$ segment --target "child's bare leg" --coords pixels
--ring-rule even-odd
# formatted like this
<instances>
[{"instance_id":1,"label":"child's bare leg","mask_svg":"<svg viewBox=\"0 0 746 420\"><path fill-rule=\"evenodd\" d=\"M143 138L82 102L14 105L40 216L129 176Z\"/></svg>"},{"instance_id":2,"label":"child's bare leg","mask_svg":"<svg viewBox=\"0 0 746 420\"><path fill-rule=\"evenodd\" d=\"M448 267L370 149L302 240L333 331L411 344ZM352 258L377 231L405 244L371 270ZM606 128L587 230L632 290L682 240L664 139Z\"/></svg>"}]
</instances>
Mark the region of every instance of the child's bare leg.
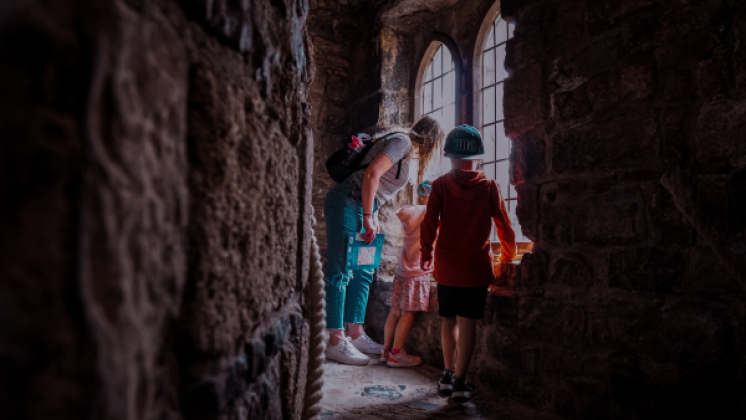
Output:
<instances>
[{"instance_id":1,"label":"child's bare leg","mask_svg":"<svg viewBox=\"0 0 746 420\"><path fill-rule=\"evenodd\" d=\"M458 338L459 338L459 330L456 318L443 318L441 337L441 342L443 351L445 368L447 370L453 370L456 366L456 361L455 356Z\"/></svg>"},{"instance_id":2,"label":"child's bare leg","mask_svg":"<svg viewBox=\"0 0 746 420\"><path fill-rule=\"evenodd\" d=\"M414 317L414 312L403 310L400 312L402 313L396 326L393 344L393 349L399 349L403 348L404 343L412 324Z\"/></svg>"},{"instance_id":3,"label":"child's bare leg","mask_svg":"<svg viewBox=\"0 0 746 420\"><path fill-rule=\"evenodd\" d=\"M390 349L394 341L394 336L397 325L400 319L401 313L401 308L392 308L389 313L387 320L385 324L384 333L384 346L386 349Z\"/></svg>"},{"instance_id":4,"label":"child's bare leg","mask_svg":"<svg viewBox=\"0 0 746 420\"><path fill-rule=\"evenodd\" d=\"M456 369L455 376L459 378L464 378L468 370L475 343L476 335L476 320L462 317L457 317L459 335L457 340L458 358L456 365Z\"/></svg>"}]
</instances>

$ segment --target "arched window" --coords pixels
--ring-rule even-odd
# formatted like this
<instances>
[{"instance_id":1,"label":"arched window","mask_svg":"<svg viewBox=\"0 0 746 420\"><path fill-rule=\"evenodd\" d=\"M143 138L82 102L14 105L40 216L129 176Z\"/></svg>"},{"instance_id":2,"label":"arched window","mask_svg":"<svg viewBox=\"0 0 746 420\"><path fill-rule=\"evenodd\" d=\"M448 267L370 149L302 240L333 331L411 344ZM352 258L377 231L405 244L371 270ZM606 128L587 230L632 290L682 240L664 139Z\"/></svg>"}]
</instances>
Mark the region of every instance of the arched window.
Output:
<instances>
[{"instance_id":1,"label":"arched window","mask_svg":"<svg viewBox=\"0 0 746 420\"><path fill-rule=\"evenodd\" d=\"M416 111L418 117L422 115L430 115L439 122L444 132L448 133L456 126L456 67L449 48L441 42L434 42L424 56L423 64L429 62L426 68L422 68L418 92ZM450 165L447 159L442 158L442 151L440 156L434 157L425 175L426 179L432 180L449 171Z\"/></svg>"},{"instance_id":2,"label":"arched window","mask_svg":"<svg viewBox=\"0 0 746 420\"><path fill-rule=\"evenodd\" d=\"M516 234L516 242L531 242L523 234L520 224L516 216L517 196L515 189L509 182L509 175L511 144L510 140L505 136L503 106L503 86L508 74L504 67L504 62L507 42L513 35L514 25L509 24L498 15L491 23L487 22L482 29L486 34L489 29L488 35L483 40L481 47L481 73L474 79L481 83L478 87L479 97L479 112L475 113L485 141L486 151L484 170L488 177L495 180L499 185L506 203ZM493 241L498 239L493 231Z\"/></svg>"}]
</instances>

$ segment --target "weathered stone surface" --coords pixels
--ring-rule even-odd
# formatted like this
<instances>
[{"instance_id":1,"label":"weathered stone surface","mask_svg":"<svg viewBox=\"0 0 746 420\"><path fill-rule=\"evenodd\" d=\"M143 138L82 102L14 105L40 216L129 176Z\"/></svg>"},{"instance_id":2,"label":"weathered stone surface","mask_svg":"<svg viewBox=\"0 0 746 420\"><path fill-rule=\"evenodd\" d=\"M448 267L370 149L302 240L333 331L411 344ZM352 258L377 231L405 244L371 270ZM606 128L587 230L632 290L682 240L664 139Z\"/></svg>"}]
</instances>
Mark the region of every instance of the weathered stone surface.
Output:
<instances>
[{"instance_id":1,"label":"weathered stone surface","mask_svg":"<svg viewBox=\"0 0 746 420\"><path fill-rule=\"evenodd\" d=\"M608 71L594 75L588 82L588 95L594 112L604 112L622 103L629 103L654 96L655 90L654 78L655 74L653 66L649 63L639 63L627 66L618 71Z\"/></svg>"},{"instance_id":2,"label":"weathered stone surface","mask_svg":"<svg viewBox=\"0 0 746 420\"><path fill-rule=\"evenodd\" d=\"M532 181L546 173L546 136L544 127L537 127L537 128L522 134L513 136L513 146L511 152L511 164L510 183L517 185L526 182Z\"/></svg>"},{"instance_id":3,"label":"weathered stone surface","mask_svg":"<svg viewBox=\"0 0 746 420\"><path fill-rule=\"evenodd\" d=\"M700 62L697 71L697 83L700 96L708 96L714 94L721 93L729 87L731 78L728 60L724 47L720 47L713 57L708 60Z\"/></svg>"},{"instance_id":4,"label":"weathered stone surface","mask_svg":"<svg viewBox=\"0 0 746 420\"><path fill-rule=\"evenodd\" d=\"M590 36L598 35L613 28L616 23L620 22L634 13L650 10L656 6L656 0L637 0L627 1L622 4L607 0L601 0L590 3L586 10L586 23Z\"/></svg>"},{"instance_id":5,"label":"weathered stone surface","mask_svg":"<svg viewBox=\"0 0 746 420\"><path fill-rule=\"evenodd\" d=\"M555 283L561 283L572 288L587 289L593 286L594 282L594 276L591 268L583 256L576 254L569 253L558 256L552 263L550 269L550 282Z\"/></svg>"},{"instance_id":6,"label":"weathered stone surface","mask_svg":"<svg viewBox=\"0 0 746 420\"><path fill-rule=\"evenodd\" d=\"M743 140L746 136L746 99L739 100L715 100L704 105L700 111L696 124L695 133L695 155L698 161L702 164L728 162L736 163L746 155L746 144Z\"/></svg>"},{"instance_id":7,"label":"weathered stone surface","mask_svg":"<svg viewBox=\"0 0 746 420\"><path fill-rule=\"evenodd\" d=\"M521 262L521 274L520 278L517 282L517 290L522 294L531 294L540 292L542 287L548 279L548 262L547 255L540 251L525 254Z\"/></svg>"},{"instance_id":8,"label":"weathered stone surface","mask_svg":"<svg viewBox=\"0 0 746 420\"><path fill-rule=\"evenodd\" d=\"M585 116L591 112L591 104L588 97L587 89L587 84L583 84L573 89L566 91L558 91L552 94L552 115L555 120L564 121Z\"/></svg>"},{"instance_id":9,"label":"weathered stone surface","mask_svg":"<svg viewBox=\"0 0 746 420\"><path fill-rule=\"evenodd\" d=\"M663 294L681 291L685 272L684 257L680 252L672 251L666 251L656 248L638 248L621 251L612 251L609 257L609 286L631 291Z\"/></svg>"},{"instance_id":10,"label":"weathered stone surface","mask_svg":"<svg viewBox=\"0 0 746 420\"><path fill-rule=\"evenodd\" d=\"M619 245L630 245L641 242L646 236L643 201L640 192L632 186L624 186L615 189L610 193L604 195L592 196L575 211L572 216L572 238L574 243L585 243L598 246Z\"/></svg>"},{"instance_id":11,"label":"weathered stone surface","mask_svg":"<svg viewBox=\"0 0 746 420\"><path fill-rule=\"evenodd\" d=\"M657 116L655 110L644 109L634 109L597 124L589 124L557 133L552 140L553 145L552 168L559 173L575 173L600 171L628 166L637 167L654 163L657 159L659 147Z\"/></svg>"},{"instance_id":12,"label":"weathered stone surface","mask_svg":"<svg viewBox=\"0 0 746 420\"><path fill-rule=\"evenodd\" d=\"M521 334L524 339L548 341L566 344L579 341L585 334L585 312L583 308L572 304L547 300L545 299L527 297L521 300L519 310L519 326Z\"/></svg>"},{"instance_id":13,"label":"weathered stone surface","mask_svg":"<svg viewBox=\"0 0 746 420\"><path fill-rule=\"evenodd\" d=\"M697 192L696 201L700 211L700 215L705 223L713 229L716 239L723 244L732 233L729 225L730 213L729 215L730 205L723 205L729 202L728 180L728 176L701 176L697 178L696 189Z\"/></svg>"},{"instance_id":14,"label":"weathered stone surface","mask_svg":"<svg viewBox=\"0 0 746 420\"><path fill-rule=\"evenodd\" d=\"M521 224L521 228L524 235L530 238L534 239L538 237L538 230L539 222L538 218L539 212L539 207L538 196L539 188L534 184L524 183L515 187L519 198L516 212Z\"/></svg>"},{"instance_id":15,"label":"weathered stone surface","mask_svg":"<svg viewBox=\"0 0 746 420\"><path fill-rule=\"evenodd\" d=\"M0 418L71 418L143 419L154 418L299 418L307 364L307 333L301 316L309 263L310 185L307 181L312 144L305 95L309 69L304 31L307 2L231 1L35 2L3 7L0 29L0 126L4 134L0 188L12 205L3 206L0 324L14 326L0 329L0 370Z\"/></svg>"},{"instance_id":16,"label":"weathered stone surface","mask_svg":"<svg viewBox=\"0 0 746 420\"><path fill-rule=\"evenodd\" d=\"M510 77L510 83L506 83L504 89L505 98L504 102L505 128L506 135L511 138L516 139L520 136L543 124L546 118L548 102L543 98L543 66L536 64L520 71ZM522 100L510 101L510 97L520 97Z\"/></svg>"},{"instance_id":17,"label":"weathered stone surface","mask_svg":"<svg viewBox=\"0 0 746 420\"><path fill-rule=\"evenodd\" d=\"M693 228L675 208L671 195L666 189L656 183L655 185L649 185L645 187L644 200L646 204L646 209L647 229L652 240L660 246L671 247L679 246L683 247L692 246L695 238Z\"/></svg>"}]
</instances>

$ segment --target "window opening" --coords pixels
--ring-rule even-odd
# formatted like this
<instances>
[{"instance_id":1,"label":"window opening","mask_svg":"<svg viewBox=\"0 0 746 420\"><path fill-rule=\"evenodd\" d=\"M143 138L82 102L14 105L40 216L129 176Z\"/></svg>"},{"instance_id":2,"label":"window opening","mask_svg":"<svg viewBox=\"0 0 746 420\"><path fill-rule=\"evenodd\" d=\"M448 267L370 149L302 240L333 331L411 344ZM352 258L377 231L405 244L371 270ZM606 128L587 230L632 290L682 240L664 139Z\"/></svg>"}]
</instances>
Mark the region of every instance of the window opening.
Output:
<instances>
[{"instance_id":1,"label":"window opening","mask_svg":"<svg viewBox=\"0 0 746 420\"><path fill-rule=\"evenodd\" d=\"M485 143L485 150L484 169L488 178L494 179L501 189L516 235L516 242L525 244L519 244L519 250L530 242L530 239L524 236L519 222L516 215L517 195L515 188L509 181L509 159L512 146L510 140L505 136L503 106L503 87L508 75L504 67L505 54L507 41L513 37L514 25L510 24L498 16L492 24L483 48L482 61L482 85L481 89L482 107L482 132ZM491 241L498 241L494 226Z\"/></svg>"},{"instance_id":2,"label":"window opening","mask_svg":"<svg viewBox=\"0 0 746 420\"><path fill-rule=\"evenodd\" d=\"M454 62L450 50L442 43L429 63L421 88L422 95L421 102L422 115L429 115L437 120L446 134L455 127L456 119L456 72ZM434 157L425 174L425 179L433 180L450 170L450 164L447 159L443 158L442 151L440 156Z\"/></svg>"}]
</instances>

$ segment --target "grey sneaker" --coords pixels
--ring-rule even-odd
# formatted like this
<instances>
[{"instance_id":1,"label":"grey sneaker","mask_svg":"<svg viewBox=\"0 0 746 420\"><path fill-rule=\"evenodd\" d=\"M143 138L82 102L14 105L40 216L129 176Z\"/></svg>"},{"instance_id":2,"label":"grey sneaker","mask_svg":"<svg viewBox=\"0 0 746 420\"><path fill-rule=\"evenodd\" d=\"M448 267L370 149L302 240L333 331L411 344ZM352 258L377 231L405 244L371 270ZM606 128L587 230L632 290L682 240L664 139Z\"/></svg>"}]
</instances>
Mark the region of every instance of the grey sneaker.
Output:
<instances>
[{"instance_id":1,"label":"grey sneaker","mask_svg":"<svg viewBox=\"0 0 746 420\"><path fill-rule=\"evenodd\" d=\"M363 331L362 335L355 339L350 340L351 344L358 350L363 353L373 354L380 355L383 349L383 345L375 342Z\"/></svg>"},{"instance_id":2,"label":"grey sneaker","mask_svg":"<svg viewBox=\"0 0 746 420\"><path fill-rule=\"evenodd\" d=\"M455 370L443 370L443 373L439 381L439 391L452 391L452 380Z\"/></svg>"},{"instance_id":3,"label":"grey sneaker","mask_svg":"<svg viewBox=\"0 0 746 420\"><path fill-rule=\"evenodd\" d=\"M452 390L451 399L470 399L476 392L475 386L464 378L458 378L453 375L452 384Z\"/></svg>"}]
</instances>

